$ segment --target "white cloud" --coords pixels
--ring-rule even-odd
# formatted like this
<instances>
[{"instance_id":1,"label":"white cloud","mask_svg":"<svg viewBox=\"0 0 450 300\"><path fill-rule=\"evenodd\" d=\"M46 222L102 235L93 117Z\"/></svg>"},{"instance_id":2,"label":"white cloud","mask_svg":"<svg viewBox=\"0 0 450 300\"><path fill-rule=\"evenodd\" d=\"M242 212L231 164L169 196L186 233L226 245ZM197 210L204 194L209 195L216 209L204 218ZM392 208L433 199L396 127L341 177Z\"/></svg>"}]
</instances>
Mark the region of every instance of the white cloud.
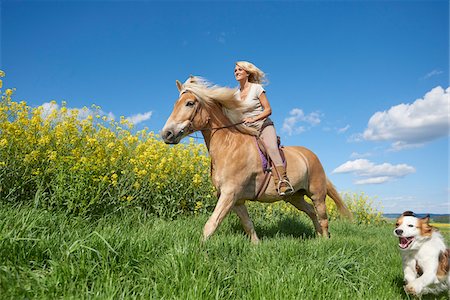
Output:
<instances>
[{"instance_id":1,"label":"white cloud","mask_svg":"<svg viewBox=\"0 0 450 300\"><path fill-rule=\"evenodd\" d=\"M339 134L346 132L350 127L350 125L346 125L345 127L341 128L340 128L337 130Z\"/></svg>"},{"instance_id":2,"label":"white cloud","mask_svg":"<svg viewBox=\"0 0 450 300\"><path fill-rule=\"evenodd\" d=\"M126 118L128 120L133 124L135 125L142 122L150 119L152 115L152 111L150 111L142 114L140 113L136 114Z\"/></svg>"},{"instance_id":3,"label":"white cloud","mask_svg":"<svg viewBox=\"0 0 450 300\"><path fill-rule=\"evenodd\" d=\"M450 87L445 90L439 86L429 92L421 99L417 99L411 104L401 104L391 107L388 111L377 112L369 119L368 126L362 136L365 140L378 141L392 141L392 150L398 150L420 146L425 143L449 135L450 117Z\"/></svg>"},{"instance_id":4,"label":"white cloud","mask_svg":"<svg viewBox=\"0 0 450 300\"><path fill-rule=\"evenodd\" d=\"M289 135L296 134L300 134L308 129L312 126L316 126L321 122L320 118L320 114L317 112L313 112L307 115L301 109L295 108L290 111L290 117L286 118L283 123L282 131L287 133ZM301 122L306 123L310 126L308 127L299 124Z\"/></svg>"},{"instance_id":5,"label":"white cloud","mask_svg":"<svg viewBox=\"0 0 450 300\"><path fill-rule=\"evenodd\" d=\"M352 158L363 158L372 156L372 153L366 152L368 153L364 153L352 152L350 156Z\"/></svg>"},{"instance_id":6,"label":"white cloud","mask_svg":"<svg viewBox=\"0 0 450 300\"><path fill-rule=\"evenodd\" d=\"M398 151L407 149L418 148L423 146L425 144L423 143L409 144L409 143L401 141L398 141L391 144L391 149L388 151Z\"/></svg>"},{"instance_id":7,"label":"white cloud","mask_svg":"<svg viewBox=\"0 0 450 300\"><path fill-rule=\"evenodd\" d=\"M57 110L59 109L59 105L54 102L47 102L41 105L43 109L42 114L41 112L41 116L44 120L45 119L55 110Z\"/></svg>"},{"instance_id":8,"label":"white cloud","mask_svg":"<svg viewBox=\"0 0 450 300\"><path fill-rule=\"evenodd\" d=\"M115 120L115 115L111 112L106 112L100 109L90 109L86 107L81 108L67 108L69 114L73 112L77 111L78 115L78 119L82 120L86 118L90 116L96 117L94 116L100 115L101 117L106 116L110 120ZM152 115L152 110L144 113L139 113L126 118L128 120L135 125L150 119ZM42 118L47 118L54 110L58 110L62 107L55 102L47 102L40 105L43 107Z\"/></svg>"},{"instance_id":9,"label":"white cloud","mask_svg":"<svg viewBox=\"0 0 450 300\"><path fill-rule=\"evenodd\" d=\"M354 173L359 179L354 182L356 184L378 184L387 182L397 178L400 178L415 172L415 168L406 164L393 165L389 163L385 163L377 165L370 161L366 159L357 159L352 161L348 161L335 169L332 173Z\"/></svg>"},{"instance_id":10,"label":"white cloud","mask_svg":"<svg viewBox=\"0 0 450 300\"><path fill-rule=\"evenodd\" d=\"M380 177L376 177L365 179L356 180L355 183L355 184L359 185L368 184L379 184L384 183L388 181L389 181L390 177L386 176L382 176Z\"/></svg>"},{"instance_id":11,"label":"white cloud","mask_svg":"<svg viewBox=\"0 0 450 300\"><path fill-rule=\"evenodd\" d=\"M386 213L398 213L399 215L403 212L407 210L413 211L416 213L446 213L450 212L450 205L447 197L434 199L425 199L415 194L413 195L404 194L398 195L392 195L392 191L387 194L389 195L380 197L380 202L382 203L383 211ZM407 190L402 192L408 192Z\"/></svg>"},{"instance_id":12,"label":"white cloud","mask_svg":"<svg viewBox=\"0 0 450 300\"><path fill-rule=\"evenodd\" d=\"M439 75L443 73L443 71L435 69L436 70L433 70L424 76L423 79L428 79L434 76L435 76Z\"/></svg>"},{"instance_id":13,"label":"white cloud","mask_svg":"<svg viewBox=\"0 0 450 300\"><path fill-rule=\"evenodd\" d=\"M114 120L115 118L114 114L111 112L107 113L100 109L96 110L87 108L88 107L84 107L82 108L67 108L68 113L70 114L75 112L76 111L78 115L77 115L79 120L81 120L85 119L89 116L93 116L94 117L97 115L103 116L107 116L109 120ZM46 102L41 105L43 108L42 114L41 115L43 119L47 118L54 110L58 110L62 107L55 102Z\"/></svg>"},{"instance_id":14,"label":"white cloud","mask_svg":"<svg viewBox=\"0 0 450 300\"><path fill-rule=\"evenodd\" d=\"M218 42L222 44L225 44L226 42L226 34L225 32L221 32L218 38L217 39Z\"/></svg>"}]
</instances>

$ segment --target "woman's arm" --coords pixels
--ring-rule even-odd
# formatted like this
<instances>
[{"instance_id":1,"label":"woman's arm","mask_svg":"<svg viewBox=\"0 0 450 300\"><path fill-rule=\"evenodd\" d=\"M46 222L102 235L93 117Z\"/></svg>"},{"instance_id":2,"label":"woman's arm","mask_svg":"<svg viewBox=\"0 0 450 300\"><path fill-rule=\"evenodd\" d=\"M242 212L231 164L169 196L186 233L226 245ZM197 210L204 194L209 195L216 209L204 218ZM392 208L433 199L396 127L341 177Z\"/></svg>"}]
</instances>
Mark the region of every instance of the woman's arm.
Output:
<instances>
[{"instance_id":1,"label":"woman's arm","mask_svg":"<svg viewBox=\"0 0 450 300\"><path fill-rule=\"evenodd\" d=\"M252 123L266 118L271 115L272 112L270 104L268 100L265 92L262 92L259 98L261 105L263 108L263 112L257 116L252 118L244 118L244 123Z\"/></svg>"}]
</instances>

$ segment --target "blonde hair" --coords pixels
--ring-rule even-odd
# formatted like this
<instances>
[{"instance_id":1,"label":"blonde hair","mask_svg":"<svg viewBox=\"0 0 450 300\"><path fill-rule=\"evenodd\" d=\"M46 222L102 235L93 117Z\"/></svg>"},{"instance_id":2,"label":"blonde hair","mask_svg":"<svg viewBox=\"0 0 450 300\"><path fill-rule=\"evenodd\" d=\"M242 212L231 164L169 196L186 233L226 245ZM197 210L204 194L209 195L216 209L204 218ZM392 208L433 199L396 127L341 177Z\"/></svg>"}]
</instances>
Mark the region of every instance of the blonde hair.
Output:
<instances>
[{"instance_id":1,"label":"blonde hair","mask_svg":"<svg viewBox=\"0 0 450 300\"><path fill-rule=\"evenodd\" d=\"M248 81L252 83L256 83L261 84L263 85L268 84L268 80L266 78L266 74L252 63L245 61L239 61L235 64L245 70L249 75Z\"/></svg>"}]
</instances>

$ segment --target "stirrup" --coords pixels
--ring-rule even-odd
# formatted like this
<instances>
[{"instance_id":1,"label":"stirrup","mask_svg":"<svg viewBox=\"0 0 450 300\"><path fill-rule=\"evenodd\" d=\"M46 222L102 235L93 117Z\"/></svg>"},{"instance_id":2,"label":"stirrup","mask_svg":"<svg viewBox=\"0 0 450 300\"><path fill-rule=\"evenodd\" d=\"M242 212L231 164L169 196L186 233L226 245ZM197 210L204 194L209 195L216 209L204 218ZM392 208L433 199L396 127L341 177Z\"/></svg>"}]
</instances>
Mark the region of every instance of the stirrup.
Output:
<instances>
[{"instance_id":1,"label":"stirrup","mask_svg":"<svg viewBox=\"0 0 450 300\"><path fill-rule=\"evenodd\" d=\"M294 189L293 187L288 180L280 180L277 187L277 191L280 196L284 196L293 194L294 193ZM281 185L283 183L287 184L285 193L280 191Z\"/></svg>"}]
</instances>

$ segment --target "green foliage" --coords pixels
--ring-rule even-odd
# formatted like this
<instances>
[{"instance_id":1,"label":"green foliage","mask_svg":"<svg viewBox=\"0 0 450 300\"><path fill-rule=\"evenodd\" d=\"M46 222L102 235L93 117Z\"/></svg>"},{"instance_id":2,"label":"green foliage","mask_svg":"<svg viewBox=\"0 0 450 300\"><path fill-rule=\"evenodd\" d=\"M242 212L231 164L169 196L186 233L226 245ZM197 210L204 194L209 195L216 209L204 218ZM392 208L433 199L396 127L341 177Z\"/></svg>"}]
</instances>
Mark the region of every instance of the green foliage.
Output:
<instances>
[{"instance_id":1,"label":"green foliage","mask_svg":"<svg viewBox=\"0 0 450 300\"><path fill-rule=\"evenodd\" d=\"M363 193L344 193L342 196L344 202L353 215L355 222L359 224L367 224L365 225L373 224L378 225L382 224L386 224L386 221L382 214L382 212L375 207L374 200L369 197ZM328 212L330 219L334 220L340 217L339 213L333 200L327 197L326 201Z\"/></svg>"},{"instance_id":2,"label":"green foliage","mask_svg":"<svg viewBox=\"0 0 450 300\"><path fill-rule=\"evenodd\" d=\"M436 223L443 223L447 224L450 223L450 218L447 214L447 216L432 216L431 221L431 222Z\"/></svg>"},{"instance_id":3,"label":"green foliage","mask_svg":"<svg viewBox=\"0 0 450 300\"><path fill-rule=\"evenodd\" d=\"M378 225L386 224L387 222L383 216L381 211L377 210L374 206L374 200L371 199L363 193L358 194L356 193L345 193L342 198L344 202L353 215L353 223L369 225L371 224ZM253 209L255 216L261 216L268 219L278 219L286 216L290 216L294 218L304 214L303 212L299 212L295 207L288 203L284 202L277 202L272 204L251 203L247 204ZM329 219L334 221L343 218L338 211L335 203L331 198L327 197L326 200L327 211ZM309 198L305 197L306 202L312 203Z\"/></svg>"}]
</instances>

